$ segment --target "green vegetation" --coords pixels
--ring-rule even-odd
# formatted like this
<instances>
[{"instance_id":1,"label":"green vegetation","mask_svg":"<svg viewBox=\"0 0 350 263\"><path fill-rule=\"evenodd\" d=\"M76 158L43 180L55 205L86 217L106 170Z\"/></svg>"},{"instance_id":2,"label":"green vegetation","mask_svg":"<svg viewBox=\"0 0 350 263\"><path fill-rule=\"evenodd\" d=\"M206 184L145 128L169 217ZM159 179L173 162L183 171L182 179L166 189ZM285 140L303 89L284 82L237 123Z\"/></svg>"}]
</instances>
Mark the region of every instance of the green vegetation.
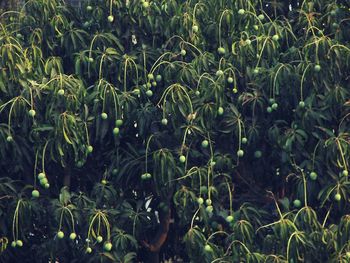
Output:
<instances>
[{"instance_id":1,"label":"green vegetation","mask_svg":"<svg viewBox=\"0 0 350 263\"><path fill-rule=\"evenodd\" d=\"M84 1L80 10L65 6L62 0L29 0L17 11L1 12L0 20L0 262L78 262L153 262L176 257L191 262L350 262L350 185L348 177L350 154L350 81L350 13L348 1L325 0L283 1L248 0L216 0L186 1L174 0Z\"/></svg>"}]
</instances>

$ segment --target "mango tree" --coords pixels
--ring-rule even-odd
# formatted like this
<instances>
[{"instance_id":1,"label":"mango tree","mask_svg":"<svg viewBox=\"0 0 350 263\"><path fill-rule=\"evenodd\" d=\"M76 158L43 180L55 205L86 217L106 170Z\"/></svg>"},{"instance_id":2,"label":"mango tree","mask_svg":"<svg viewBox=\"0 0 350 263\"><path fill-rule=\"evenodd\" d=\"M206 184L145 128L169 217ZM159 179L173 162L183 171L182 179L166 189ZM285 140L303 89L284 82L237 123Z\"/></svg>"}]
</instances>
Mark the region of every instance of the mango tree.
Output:
<instances>
[{"instance_id":1,"label":"mango tree","mask_svg":"<svg viewBox=\"0 0 350 263\"><path fill-rule=\"evenodd\" d=\"M113 0L81 1L81 8L74 8L59 0L28 0L15 11L2 11L0 19L0 257L2 262L157 262L167 259L183 262L350 262L350 184L348 180L350 111L349 89L350 55L350 1L322 0L282 1L248 0L203 0L199 1Z\"/></svg>"}]
</instances>

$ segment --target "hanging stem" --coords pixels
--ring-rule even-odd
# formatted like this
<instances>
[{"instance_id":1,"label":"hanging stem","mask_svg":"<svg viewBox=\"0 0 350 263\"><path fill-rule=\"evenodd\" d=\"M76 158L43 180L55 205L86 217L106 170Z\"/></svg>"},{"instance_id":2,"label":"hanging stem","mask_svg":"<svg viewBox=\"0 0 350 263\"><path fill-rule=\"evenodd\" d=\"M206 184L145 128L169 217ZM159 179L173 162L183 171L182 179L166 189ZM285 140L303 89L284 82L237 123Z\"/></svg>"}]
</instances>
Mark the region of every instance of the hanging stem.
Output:
<instances>
[{"instance_id":1,"label":"hanging stem","mask_svg":"<svg viewBox=\"0 0 350 263\"><path fill-rule=\"evenodd\" d=\"M301 101L303 101L303 85L304 79L306 75L307 70L311 64L308 64L303 73L301 80L300 93Z\"/></svg>"},{"instance_id":2,"label":"hanging stem","mask_svg":"<svg viewBox=\"0 0 350 263\"><path fill-rule=\"evenodd\" d=\"M37 168L38 158L39 152L37 149L35 156L34 171L34 188L36 188L37 177L36 174Z\"/></svg>"},{"instance_id":3,"label":"hanging stem","mask_svg":"<svg viewBox=\"0 0 350 263\"><path fill-rule=\"evenodd\" d=\"M220 17L219 24L219 28L218 32L219 36L219 44L220 48L222 46L221 35L221 29L222 21L223 17L226 12L231 13L233 12L229 11L231 10L225 9L222 13Z\"/></svg>"},{"instance_id":4,"label":"hanging stem","mask_svg":"<svg viewBox=\"0 0 350 263\"><path fill-rule=\"evenodd\" d=\"M340 152L341 157L342 159L343 165L345 170L348 170L347 164L345 159L344 157L344 153L338 138L336 138L337 145Z\"/></svg>"},{"instance_id":5,"label":"hanging stem","mask_svg":"<svg viewBox=\"0 0 350 263\"><path fill-rule=\"evenodd\" d=\"M14 214L12 227L13 235L13 239L16 240L18 239L19 226L18 219L19 215L18 217L20 205L23 202L21 201L23 200L19 199L16 206Z\"/></svg>"},{"instance_id":6,"label":"hanging stem","mask_svg":"<svg viewBox=\"0 0 350 263\"><path fill-rule=\"evenodd\" d=\"M149 138L146 145L145 161L145 171L147 174L148 170L148 156L149 146L150 142L154 135L152 134Z\"/></svg>"},{"instance_id":7,"label":"hanging stem","mask_svg":"<svg viewBox=\"0 0 350 263\"><path fill-rule=\"evenodd\" d=\"M303 178L303 182L304 196L304 201L305 207L308 207L307 200L307 184L304 172L302 170L301 173Z\"/></svg>"},{"instance_id":8,"label":"hanging stem","mask_svg":"<svg viewBox=\"0 0 350 263\"><path fill-rule=\"evenodd\" d=\"M45 158L46 150L49 140L47 140L43 148L42 157L42 172L45 173Z\"/></svg>"},{"instance_id":9,"label":"hanging stem","mask_svg":"<svg viewBox=\"0 0 350 263\"><path fill-rule=\"evenodd\" d=\"M277 78L278 75L280 70L284 67L286 66L283 64L278 68L278 69L275 75L273 84L272 93L272 98L276 99L275 98L275 93Z\"/></svg>"}]
</instances>

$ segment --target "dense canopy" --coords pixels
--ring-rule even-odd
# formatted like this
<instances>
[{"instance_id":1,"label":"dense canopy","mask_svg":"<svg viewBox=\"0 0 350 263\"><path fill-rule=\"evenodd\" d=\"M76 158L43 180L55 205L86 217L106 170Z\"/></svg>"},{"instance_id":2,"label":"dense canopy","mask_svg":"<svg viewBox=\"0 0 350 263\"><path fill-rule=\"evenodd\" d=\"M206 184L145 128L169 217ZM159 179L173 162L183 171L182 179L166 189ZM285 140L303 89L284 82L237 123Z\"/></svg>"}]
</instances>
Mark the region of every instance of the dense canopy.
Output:
<instances>
[{"instance_id":1,"label":"dense canopy","mask_svg":"<svg viewBox=\"0 0 350 263\"><path fill-rule=\"evenodd\" d=\"M279 1L251 0L125 0L111 0L81 1L81 8L70 7L61 0L29 0L16 11L3 11L0 20L0 262L156 262L170 258L178 262L350 262L350 184L348 180L350 111L350 1L330 0Z\"/></svg>"}]
</instances>

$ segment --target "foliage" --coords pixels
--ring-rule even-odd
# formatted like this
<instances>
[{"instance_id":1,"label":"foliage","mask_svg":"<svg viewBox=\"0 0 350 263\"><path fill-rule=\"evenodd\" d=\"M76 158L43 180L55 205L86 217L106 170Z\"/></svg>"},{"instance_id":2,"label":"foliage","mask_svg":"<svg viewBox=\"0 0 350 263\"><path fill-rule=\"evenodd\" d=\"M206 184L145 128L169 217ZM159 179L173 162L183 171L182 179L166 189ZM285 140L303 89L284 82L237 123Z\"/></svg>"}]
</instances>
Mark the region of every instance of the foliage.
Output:
<instances>
[{"instance_id":1,"label":"foliage","mask_svg":"<svg viewBox=\"0 0 350 263\"><path fill-rule=\"evenodd\" d=\"M349 2L332 0L276 1L253 0L149 1L144 0L114 1L87 1L79 11L69 7L60 0L30 0L17 12L1 13L0 38L0 233L1 261L14 262L24 259L28 262L46 261L79 262L150 262L159 258L181 257L185 262L347 262L350 257L350 184L348 180L350 111L349 91L350 53Z\"/></svg>"}]
</instances>

